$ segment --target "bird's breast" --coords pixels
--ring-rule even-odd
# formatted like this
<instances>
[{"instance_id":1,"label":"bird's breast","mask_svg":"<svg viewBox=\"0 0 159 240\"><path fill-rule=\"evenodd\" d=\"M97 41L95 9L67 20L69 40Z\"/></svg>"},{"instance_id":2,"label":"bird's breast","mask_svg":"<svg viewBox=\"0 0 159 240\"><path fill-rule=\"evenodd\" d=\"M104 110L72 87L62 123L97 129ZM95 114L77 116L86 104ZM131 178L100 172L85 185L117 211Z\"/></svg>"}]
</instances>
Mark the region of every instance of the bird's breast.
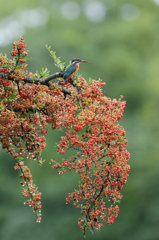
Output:
<instances>
[{"instance_id":1,"label":"bird's breast","mask_svg":"<svg viewBox=\"0 0 159 240\"><path fill-rule=\"evenodd\" d=\"M71 73L69 77L72 77L78 72L79 68L79 64L74 65L76 66L76 67L75 71Z\"/></svg>"},{"instance_id":2,"label":"bird's breast","mask_svg":"<svg viewBox=\"0 0 159 240\"><path fill-rule=\"evenodd\" d=\"M79 68L79 64L76 64L76 69L74 73L75 74L78 72Z\"/></svg>"}]
</instances>

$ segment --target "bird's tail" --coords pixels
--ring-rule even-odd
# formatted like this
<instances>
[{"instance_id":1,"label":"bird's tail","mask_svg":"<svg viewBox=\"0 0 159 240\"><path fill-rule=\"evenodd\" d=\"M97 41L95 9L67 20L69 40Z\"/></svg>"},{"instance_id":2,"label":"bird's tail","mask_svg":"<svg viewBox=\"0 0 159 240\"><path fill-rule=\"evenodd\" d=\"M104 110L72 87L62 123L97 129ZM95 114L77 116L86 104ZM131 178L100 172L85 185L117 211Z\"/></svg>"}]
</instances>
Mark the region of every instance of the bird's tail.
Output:
<instances>
[{"instance_id":1,"label":"bird's tail","mask_svg":"<svg viewBox=\"0 0 159 240\"><path fill-rule=\"evenodd\" d=\"M63 85L65 83L65 79L63 79Z\"/></svg>"}]
</instances>

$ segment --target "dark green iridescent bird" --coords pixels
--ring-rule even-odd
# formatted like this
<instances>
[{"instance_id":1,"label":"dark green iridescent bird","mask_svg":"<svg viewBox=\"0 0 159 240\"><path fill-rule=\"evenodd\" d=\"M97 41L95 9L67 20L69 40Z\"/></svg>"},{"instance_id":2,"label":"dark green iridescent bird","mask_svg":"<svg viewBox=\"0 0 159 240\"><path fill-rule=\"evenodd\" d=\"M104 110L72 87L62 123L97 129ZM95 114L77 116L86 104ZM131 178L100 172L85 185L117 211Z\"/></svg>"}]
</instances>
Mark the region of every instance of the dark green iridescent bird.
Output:
<instances>
[{"instance_id":1,"label":"dark green iridescent bird","mask_svg":"<svg viewBox=\"0 0 159 240\"><path fill-rule=\"evenodd\" d=\"M63 84L64 84L66 80L70 79L72 77L78 72L79 68L79 63L89 63L88 61L82 60L78 58L74 58L71 62L71 63L66 69L63 76Z\"/></svg>"}]
</instances>

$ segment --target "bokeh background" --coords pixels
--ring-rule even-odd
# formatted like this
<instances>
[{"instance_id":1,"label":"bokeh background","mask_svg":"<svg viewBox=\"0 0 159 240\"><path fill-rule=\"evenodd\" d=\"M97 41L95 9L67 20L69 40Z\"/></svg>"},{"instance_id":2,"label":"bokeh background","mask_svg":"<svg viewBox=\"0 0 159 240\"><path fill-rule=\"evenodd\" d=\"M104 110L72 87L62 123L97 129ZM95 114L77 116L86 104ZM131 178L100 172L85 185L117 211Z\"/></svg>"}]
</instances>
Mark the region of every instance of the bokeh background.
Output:
<instances>
[{"instance_id":1,"label":"bokeh background","mask_svg":"<svg viewBox=\"0 0 159 240\"><path fill-rule=\"evenodd\" d=\"M58 70L55 66L45 46L47 43L67 65L74 56L91 62L88 64L81 64L79 73L86 79L90 78L95 79L102 78L106 83L103 92L106 96L118 99L122 94L127 102L123 119L119 122L126 130L128 142L127 148L131 155L130 162L131 168L127 182L122 191L123 199L119 205L120 209L119 215L112 226L105 225L96 236L87 231L87 239L132 240L159 240L159 234L159 0L78 0L74 1L54 0L10 0L4 1L0 0L0 52L9 55L12 48L12 42L20 36L24 37L29 51L28 71L35 71L47 67L52 74ZM56 152L55 142L60 141L60 134L56 131L49 131L47 138L47 146L44 150L42 156L46 160L42 167L27 158L26 163L30 166L34 181L42 192L42 209L43 219L41 223L36 223L35 216L28 207L23 205L24 197L21 196L21 189L18 172L13 170L14 162L4 150L0 150L0 240L32 240L83 239L82 231L77 227L77 220L80 215L79 210L74 208L71 204L65 205L66 194L78 186L78 176L72 172L68 172L64 175L58 175L56 170L50 169L49 164L50 158L57 159L62 158Z\"/></svg>"}]
</instances>

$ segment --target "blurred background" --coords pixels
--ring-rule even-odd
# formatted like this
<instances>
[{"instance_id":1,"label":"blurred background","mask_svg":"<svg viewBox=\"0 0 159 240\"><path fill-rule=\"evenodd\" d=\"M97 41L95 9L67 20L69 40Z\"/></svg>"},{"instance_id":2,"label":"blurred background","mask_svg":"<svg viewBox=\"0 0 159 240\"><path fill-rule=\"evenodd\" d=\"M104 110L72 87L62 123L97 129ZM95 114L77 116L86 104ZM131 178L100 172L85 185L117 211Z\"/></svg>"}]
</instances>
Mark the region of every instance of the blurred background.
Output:
<instances>
[{"instance_id":1,"label":"blurred background","mask_svg":"<svg viewBox=\"0 0 159 240\"><path fill-rule=\"evenodd\" d=\"M106 83L103 92L107 97L118 98L122 95L127 102L123 119L119 122L126 130L128 142L127 148L131 155L129 163L131 167L128 180L122 191L123 199L119 205L120 209L119 215L112 226L104 225L101 231L96 236L87 231L86 239L133 240L159 240L159 234L159 145L159 42L159 0L76 0L72 1L62 0L10 0L4 1L0 0L0 52L9 55L12 48L12 42L20 36L24 37L29 51L28 71L34 71L47 67L51 74L59 70L54 66L53 60L44 45L48 44L66 64L75 57L90 61L90 64L81 64L79 72L86 79L90 78L95 79L102 78ZM72 172L68 172L64 175L58 175L56 170L49 168L49 162L51 158L58 161L61 157L56 152L55 142L60 141L60 134L56 131L49 131L47 138L47 146L44 150L42 156L46 160L42 167L27 158L26 162L29 166L35 182L42 193L42 214L43 218L41 223L36 223L36 217L27 206L22 205L25 198L21 196L21 188L18 171L13 171L14 161L4 151L0 149L0 240L25 240L32 239L36 240L83 239L82 231L77 227L77 220L80 215L79 210L74 208L71 204L65 205L66 195L78 186L78 176Z\"/></svg>"}]
</instances>

